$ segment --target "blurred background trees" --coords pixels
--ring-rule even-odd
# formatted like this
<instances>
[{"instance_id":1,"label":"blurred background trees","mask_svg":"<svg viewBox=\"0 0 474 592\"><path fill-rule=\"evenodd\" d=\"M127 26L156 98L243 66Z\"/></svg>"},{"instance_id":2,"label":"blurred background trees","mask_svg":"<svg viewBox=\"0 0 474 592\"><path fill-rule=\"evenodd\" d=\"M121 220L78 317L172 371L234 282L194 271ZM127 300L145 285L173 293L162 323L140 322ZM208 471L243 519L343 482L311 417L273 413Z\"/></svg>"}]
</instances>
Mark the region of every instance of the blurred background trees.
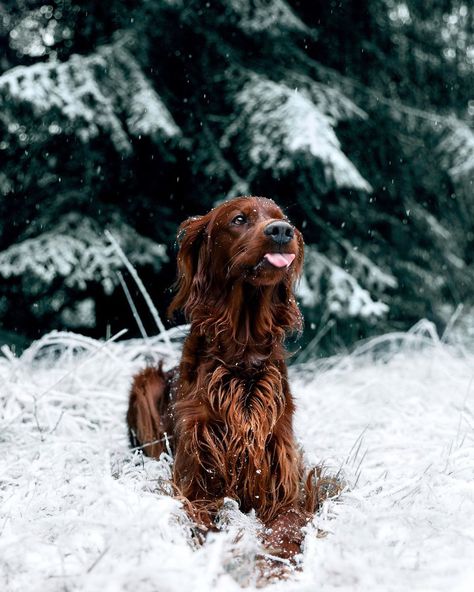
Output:
<instances>
[{"instance_id":1,"label":"blurred background trees","mask_svg":"<svg viewBox=\"0 0 474 592\"><path fill-rule=\"evenodd\" d=\"M174 242L177 225L187 216L205 212L218 200L243 194L272 196L304 232L307 249L305 273L299 292L313 351L333 351L371 333L406 328L424 316L443 326L460 303L472 304L474 288L474 10L467 0L357 0L314 2L299 0L113 0L109 2L0 0L0 327L25 341L53 328L69 328L100 336L129 326L131 336L138 333L123 287L125 281L146 326L152 320L124 266L103 231L109 228L138 272L163 314L174 277Z\"/></svg>"}]
</instances>

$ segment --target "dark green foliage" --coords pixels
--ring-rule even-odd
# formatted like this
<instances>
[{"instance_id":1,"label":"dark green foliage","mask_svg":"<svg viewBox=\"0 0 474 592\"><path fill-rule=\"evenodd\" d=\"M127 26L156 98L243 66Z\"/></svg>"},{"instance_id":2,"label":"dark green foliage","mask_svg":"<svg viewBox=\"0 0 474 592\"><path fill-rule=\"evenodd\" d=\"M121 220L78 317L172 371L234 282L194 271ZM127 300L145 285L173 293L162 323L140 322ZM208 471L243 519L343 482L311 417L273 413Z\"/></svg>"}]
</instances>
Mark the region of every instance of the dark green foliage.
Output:
<instances>
[{"instance_id":1,"label":"dark green foliage","mask_svg":"<svg viewBox=\"0 0 474 592\"><path fill-rule=\"evenodd\" d=\"M273 196L303 230L309 253L301 294L314 351L333 349L375 332L408 327L424 315L442 326L459 303L472 301L474 225L474 118L474 15L467 1L369 0L306 2L302 0L160 0L96 2L57 1L48 3L26 0L0 3L0 267L0 321L5 329L32 337L48 329L70 327L98 334L128 326L135 332L130 307L114 274L122 265L111 255L101 230L112 225L163 313L174 277L173 244L177 225L187 216L202 213L220 199L244 193ZM74 269L75 277L86 277L85 284L68 281L67 267L55 269L50 281L20 260L17 274L11 272L12 255L40 261L29 249L31 245L63 245L66 227L86 254L90 242L104 250L113 279L104 291L103 275ZM100 238L83 241L83 226L70 226L70 212L94 223L86 228ZM142 237L168 246L168 261L153 262L151 255L158 246ZM148 318L126 273L125 278L147 323ZM75 266L86 265L87 257L77 254Z\"/></svg>"}]
</instances>

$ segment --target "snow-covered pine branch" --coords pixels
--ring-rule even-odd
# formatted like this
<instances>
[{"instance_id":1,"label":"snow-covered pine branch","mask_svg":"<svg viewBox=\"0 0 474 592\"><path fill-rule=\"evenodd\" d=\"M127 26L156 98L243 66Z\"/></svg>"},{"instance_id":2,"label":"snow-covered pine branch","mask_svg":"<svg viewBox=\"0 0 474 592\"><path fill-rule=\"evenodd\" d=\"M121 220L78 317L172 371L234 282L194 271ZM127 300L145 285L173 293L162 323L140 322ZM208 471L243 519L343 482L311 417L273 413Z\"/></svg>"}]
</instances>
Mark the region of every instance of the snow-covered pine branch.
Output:
<instances>
[{"instance_id":1,"label":"snow-covered pine branch","mask_svg":"<svg viewBox=\"0 0 474 592\"><path fill-rule=\"evenodd\" d=\"M164 0L168 6L180 10L185 20L192 21L198 16L200 28L210 23L214 34L216 29L216 24L221 25L227 28L230 24L240 32L250 36L258 34L264 34L275 36L287 33L303 33L307 38L313 34L313 30L300 19L288 3L284 0L216 0L206 3L205 8L200 0Z\"/></svg>"},{"instance_id":2,"label":"snow-covered pine branch","mask_svg":"<svg viewBox=\"0 0 474 592\"><path fill-rule=\"evenodd\" d=\"M397 280L394 275L382 269L368 257L355 248L349 241L343 240L342 245L346 251L345 256L346 267L354 278L372 293L380 294L389 289L393 289L397 288L398 284Z\"/></svg>"},{"instance_id":3,"label":"snow-covered pine branch","mask_svg":"<svg viewBox=\"0 0 474 592\"><path fill-rule=\"evenodd\" d=\"M289 86L299 89L304 90L318 109L334 123L338 123L342 121L359 120L367 120L369 117L367 113L345 94L335 86L330 86L301 73L294 71L288 71L286 81Z\"/></svg>"},{"instance_id":4,"label":"snow-covered pine branch","mask_svg":"<svg viewBox=\"0 0 474 592\"><path fill-rule=\"evenodd\" d=\"M24 125L19 125L18 120L24 123L21 113L25 105L29 105L37 118L41 118L42 123L35 122L32 130L26 129L26 137L29 132L38 133L38 127L43 130L46 137L63 132L74 133L85 142L101 134L107 134L118 152L126 155L132 152L130 137L148 136L156 142L180 136L180 131L167 108L147 79L136 60L124 46L118 43L101 47L90 56L72 55L67 62L46 62L14 68L0 76L0 122L12 133L25 136Z\"/></svg>"},{"instance_id":5,"label":"snow-covered pine branch","mask_svg":"<svg viewBox=\"0 0 474 592\"><path fill-rule=\"evenodd\" d=\"M451 127L445 126L443 137L437 148L441 163L447 172L457 190L463 192L465 196L470 196L469 202L472 206L471 215L474 215L474 205L472 201L472 196L474 193L474 131L465 123L459 120L453 119Z\"/></svg>"},{"instance_id":6,"label":"snow-covered pine branch","mask_svg":"<svg viewBox=\"0 0 474 592\"><path fill-rule=\"evenodd\" d=\"M243 166L252 166L271 170L276 177L300 167L306 167L314 182L315 187L321 194L333 189L348 188L369 192L373 189L343 152L334 130L335 119L322 111L314 102L308 91L292 89L283 83L277 83L256 74L250 74L248 81L236 95L235 100L237 110L236 117L228 127L222 139L223 148L238 144L237 149Z\"/></svg>"},{"instance_id":7,"label":"snow-covered pine branch","mask_svg":"<svg viewBox=\"0 0 474 592\"><path fill-rule=\"evenodd\" d=\"M363 287L355 274L349 273L318 251L314 245L306 245L304 273L298 288L298 296L303 306L310 308L320 307L328 312L332 316L339 319L350 318L357 318L367 321L373 321L382 318L388 312L389 308L386 304L373 298L369 290ZM396 285L396 279L381 270L366 257L359 253L355 260L359 267L355 271L359 274L364 268L364 278L367 288L374 288L379 293L385 289Z\"/></svg>"},{"instance_id":8,"label":"snow-covered pine branch","mask_svg":"<svg viewBox=\"0 0 474 592\"><path fill-rule=\"evenodd\" d=\"M302 52L298 52L298 56L317 77L328 83L327 88L334 93L329 104L334 100L339 103L338 97L350 97L360 104L366 105L367 113L377 112L382 105L387 109L386 113L390 116L393 121L409 134L424 137L435 141L437 145L436 152L442 169L446 171L450 177L457 190L468 196L472 196L474 185L474 131L469 124L453 116L443 115L431 109L423 109L409 105L402 101L386 97L380 92L338 72L311 59ZM320 103L316 100L318 107L326 113Z\"/></svg>"},{"instance_id":9,"label":"snow-covered pine branch","mask_svg":"<svg viewBox=\"0 0 474 592\"><path fill-rule=\"evenodd\" d=\"M463 257L463 243L457 239L458 228L454 227L449 227L441 222L438 218L418 203L412 202L410 205L410 215L415 220L418 227L422 229L423 233L430 237L436 250L439 255L439 263L444 266L447 262L453 273L457 271L466 274L466 263Z\"/></svg>"},{"instance_id":10,"label":"snow-covered pine branch","mask_svg":"<svg viewBox=\"0 0 474 592\"><path fill-rule=\"evenodd\" d=\"M27 275L49 286L57 277L64 278L64 284L69 288L85 290L90 282L101 284L105 293L111 294L118 283L117 270L123 269L124 265L117 253L106 238L102 229L96 221L76 213L70 213L61 219L53 229L40 235L15 244L0 253L0 276L6 279L10 277ZM131 262L138 266L151 265L157 272L168 259L165 246L142 236L122 221L117 218L109 226L112 233L118 239Z\"/></svg>"},{"instance_id":11,"label":"snow-covered pine branch","mask_svg":"<svg viewBox=\"0 0 474 592\"><path fill-rule=\"evenodd\" d=\"M239 28L245 33L252 34L266 32L272 34L277 34L283 31L291 31L308 33L310 30L306 24L296 15L288 4L283 0L229 0L224 3L237 19Z\"/></svg>"}]
</instances>

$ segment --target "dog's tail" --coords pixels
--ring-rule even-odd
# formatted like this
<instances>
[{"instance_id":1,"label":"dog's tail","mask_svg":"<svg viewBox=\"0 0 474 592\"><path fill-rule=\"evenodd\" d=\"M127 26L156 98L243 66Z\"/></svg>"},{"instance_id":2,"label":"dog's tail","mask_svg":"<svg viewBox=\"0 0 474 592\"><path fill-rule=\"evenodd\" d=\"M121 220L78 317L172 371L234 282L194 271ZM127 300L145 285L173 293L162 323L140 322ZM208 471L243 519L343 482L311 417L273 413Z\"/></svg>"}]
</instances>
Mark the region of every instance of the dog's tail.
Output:
<instances>
[{"instance_id":1,"label":"dog's tail","mask_svg":"<svg viewBox=\"0 0 474 592\"><path fill-rule=\"evenodd\" d=\"M147 367L134 377L130 395L127 419L130 443L132 447L141 449L146 455L156 458L165 450L167 435L170 425L169 405L170 397L170 373L164 373L161 361L157 367Z\"/></svg>"}]
</instances>

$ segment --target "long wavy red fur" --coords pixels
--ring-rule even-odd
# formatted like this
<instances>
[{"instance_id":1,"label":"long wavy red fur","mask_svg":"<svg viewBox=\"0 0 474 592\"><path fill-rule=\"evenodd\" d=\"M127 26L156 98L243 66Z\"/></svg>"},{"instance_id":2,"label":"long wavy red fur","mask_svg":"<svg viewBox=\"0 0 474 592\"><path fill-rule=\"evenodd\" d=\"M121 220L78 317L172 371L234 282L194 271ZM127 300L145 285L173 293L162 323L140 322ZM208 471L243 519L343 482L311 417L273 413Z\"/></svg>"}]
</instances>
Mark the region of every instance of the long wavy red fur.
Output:
<instances>
[{"instance_id":1,"label":"long wavy red fur","mask_svg":"<svg viewBox=\"0 0 474 592\"><path fill-rule=\"evenodd\" d=\"M301 331L302 320L292 288L301 271L303 260L303 240L297 229L288 244L278 246L264 231L269 223L286 218L273 201L264 198L246 197L225 202L204 216L190 219L181 224L178 236L179 243L177 292L170 308L170 314L181 309L191 323L191 331L184 344L181 362L177 371L165 373L159 368L147 368L134 378L127 419L133 444L141 446L146 454L157 457L163 452L165 435L171 444L174 456L173 479L177 492L189 501L196 521L210 525L224 497L237 499L243 512L253 509L265 524L277 526L277 531L290 520L293 530L296 523L299 531L316 503L310 477L305 480L301 455L294 438L292 421L294 405L288 382L284 341L288 333ZM295 254L294 262L286 268L277 268L265 262L265 253L277 251ZM238 215L245 217L246 224L233 223ZM298 542L292 548L292 554L300 547Z\"/></svg>"}]
</instances>

